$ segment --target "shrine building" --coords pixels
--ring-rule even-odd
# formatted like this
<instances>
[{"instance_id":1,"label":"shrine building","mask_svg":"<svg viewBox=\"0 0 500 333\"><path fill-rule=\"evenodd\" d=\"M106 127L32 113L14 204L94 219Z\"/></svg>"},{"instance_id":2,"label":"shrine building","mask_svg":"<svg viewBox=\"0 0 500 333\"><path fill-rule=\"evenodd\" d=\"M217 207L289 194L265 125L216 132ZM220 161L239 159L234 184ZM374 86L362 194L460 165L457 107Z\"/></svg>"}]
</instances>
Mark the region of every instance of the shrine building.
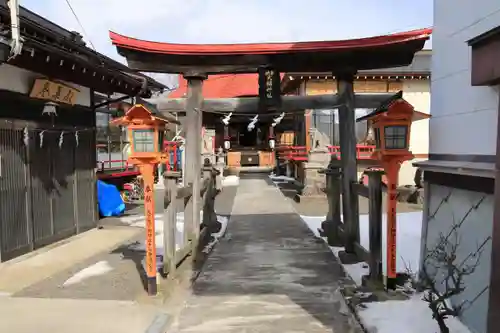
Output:
<instances>
[{"instance_id":1,"label":"shrine building","mask_svg":"<svg viewBox=\"0 0 500 333\"><path fill-rule=\"evenodd\" d=\"M204 137L203 149L214 152L219 147L224 148L225 135L231 144L228 153L228 165L234 167L274 167L274 156L270 155L271 150L268 143L269 130L275 119L280 122L275 125L276 145L304 146L308 150L324 146L335 152L340 146L337 109L313 109L298 113L285 113L281 120L279 112L268 116L260 115L252 130L247 129L253 118L254 114L234 114L229 118L227 134L225 134L224 121L228 113L216 112L203 114L203 125L207 133L213 134L213 139ZM421 112L429 113L430 95L430 76L431 50L417 52L411 65L401 67L359 71L354 79L354 92L358 94L396 93L402 90L405 99ZM202 92L205 99L246 97L257 97L259 92L258 74L225 74L209 76L203 86ZM336 84L334 76L330 73L291 72L281 74L281 94L286 95L316 95L336 93ZM413 184L416 168L411 163L426 159L428 155L428 119L412 124L411 148L416 158L403 164L400 174L400 185ZM368 126L366 122L356 124L356 138L359 149L369 149L372 145ZM171 98L181 98L187 95L187 81L179 75L179 87L167 96ZM356 117L363 116L370 109L356 109ZM359 174L366 167L360 158Z\"/></svg>"}]
</instances>

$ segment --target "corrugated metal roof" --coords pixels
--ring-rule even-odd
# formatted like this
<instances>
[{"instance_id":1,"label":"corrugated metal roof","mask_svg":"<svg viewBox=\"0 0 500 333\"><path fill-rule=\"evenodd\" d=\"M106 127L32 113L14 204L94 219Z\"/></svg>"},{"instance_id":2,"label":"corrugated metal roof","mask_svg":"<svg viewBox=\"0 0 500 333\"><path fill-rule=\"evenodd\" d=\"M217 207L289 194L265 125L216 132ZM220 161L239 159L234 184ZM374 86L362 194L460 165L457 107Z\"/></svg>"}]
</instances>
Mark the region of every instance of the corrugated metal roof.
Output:
<instances>
[{"instance_id":1,"label":"corrugated metal roof","mask_svg":"<svg viewBox=\"0 0 500 333\"><path fill-rule=\"evenodd\" d=\"M224 74L222 75L210 75L207 80L204 81L202 92L204 98L229 98L243 96L254 96L258 95L258 74ZM187 90L187 81L181 76L179 76L179 87L168 96L170 98L180 98L185 97ZM282 79L285 74L281 74Z\"/></svg>"}]
</instances>

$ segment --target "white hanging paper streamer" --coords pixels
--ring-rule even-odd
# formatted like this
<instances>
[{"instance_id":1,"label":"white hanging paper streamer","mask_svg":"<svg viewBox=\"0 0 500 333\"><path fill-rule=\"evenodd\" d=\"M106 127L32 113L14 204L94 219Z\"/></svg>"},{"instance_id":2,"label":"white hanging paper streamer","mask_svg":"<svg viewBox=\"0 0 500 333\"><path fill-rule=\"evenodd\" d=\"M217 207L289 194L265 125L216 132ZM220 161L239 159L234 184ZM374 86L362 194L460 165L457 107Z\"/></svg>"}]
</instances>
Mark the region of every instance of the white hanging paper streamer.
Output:
<instances>
[{"instance_id":1,"label":"white hanging paper streamer","mask_svg":"<svg viewBox=\"0 0 500 333\"><path fill-rule=\"evenodd\" d=\"M255 128L255 124L257 123L259 115L257 115L253 118L252 118L250 123L248 124L247 129L249 132L253 130Z\"/></svg>"},{"instance_id":2,"label":"white hanging paper streamer","mask_svg":"<svg viewBox=\"0 0 500 333\"><path fill-rule=\"evenodd\" d=\"M59 143L57 144L59 144L59 148L61 149L63 144L64 136L64 132L61 132L59 139Z\"/></svg>"},{"instance_id":3,"label":"white hanging paper streamer","mask_svg":"<svg viewBox=\"0 0 500 333\"><path fill-rule=\"evenodd\" d=\"M282 120L284 118L285 114L283 111L278 117L273 119L272 127L274 127L279 124Z\"/></svg>"},{"instance_id":4,"label":"white hanging paper streamer","mask_svg":"<svg viewBox=\"0 0 500 333\"><path fill-rule=\"evenodd\" d=\"M43 143L44 133L46 131L41 131L39 134L40 143L39 147L41 148L43 147Z\"/></svg>"},{"instance_id":5,"label":"white hanging paper streamer","mask_svg":"<svg viewBox=\"0 0 500 333\"><path fill-rule=\"evenodd\" d=\"M75 134L76 147L80 146L79 145L79 131L76 131Z\"/></svg>"},{"instance_id":6,"label":"white hanging paper streamer","mask_svg":"<svg viewBox=\"0 0 500 333\"><path fill-rule=\"evenodd\" d=\"M26 147L27 146L29 145L29 134L28 129L26 126L23 131L23 141Z\"/></svg>"}]
</instances>

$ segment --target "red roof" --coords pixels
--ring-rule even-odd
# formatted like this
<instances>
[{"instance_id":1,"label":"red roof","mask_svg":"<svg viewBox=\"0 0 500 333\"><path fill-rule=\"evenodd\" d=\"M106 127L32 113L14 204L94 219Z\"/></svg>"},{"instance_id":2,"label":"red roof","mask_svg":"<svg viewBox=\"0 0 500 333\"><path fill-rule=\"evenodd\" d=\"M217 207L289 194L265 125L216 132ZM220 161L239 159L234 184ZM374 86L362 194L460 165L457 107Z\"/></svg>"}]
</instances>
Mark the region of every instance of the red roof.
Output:
<instances>
[{"instance_id":1,"label":"red roof","mask_svg":"<svg viewBox=\"0 0 500 333\"><path fill-rule=\"evenodd\" d=\"M230 98L242 96L254 96L258 95L258 74L223 74L221 75L210 75L204 82L202 89L202 94L204 98ZM187 92L187 81L179 74L179 87L170 94L168 98L183 98ZM281 74L282 79L285 74Z\"/></svg>"},{"instance_id":2,"label":"red roof","mask_svg":"<svg viewBox=\"0 0 500 333\"><path fill-rule=\"evenodd\" d=\"M386 46L404 43L415 40L427 40L432 32L431 28L415 30L380 36L347 40L327 41L284 43L222 44L181 44L154 42L142 40L121 35L114 32L110 32L110 37L114 46L127 49L153 53L177 55L223 55L246 54L283 54L293 52L330 51L338 50L370 48L380 46Z\"/></svg>"}]
</instances>

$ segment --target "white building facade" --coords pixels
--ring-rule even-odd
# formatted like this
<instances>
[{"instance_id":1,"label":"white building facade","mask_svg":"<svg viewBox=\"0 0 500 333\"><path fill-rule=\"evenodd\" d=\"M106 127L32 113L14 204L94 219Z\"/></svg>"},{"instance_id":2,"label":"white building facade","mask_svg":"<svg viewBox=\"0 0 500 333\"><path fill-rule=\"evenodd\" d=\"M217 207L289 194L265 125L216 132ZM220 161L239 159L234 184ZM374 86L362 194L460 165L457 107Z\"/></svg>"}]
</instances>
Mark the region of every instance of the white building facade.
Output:
<instances>
[{"instance_id":1,"label":"white building facade","mask_svg":"<svg viewBox=\"0 0 500 333\"><path fill-rule=\"evenodd\" d=\"M452 2L435 0L434 5L434 29L432 39L433 48L431 86L431 118L429 122L429 160L416 164L424 170L425 195L421 265L426 265L426 254L437 246L443 234L450 243L458 242L456 262L460 265L472 265L473 254L480 255L479 266L464 281L465 291L451 300L454 307L465 303L460 319L472 332L479 333L493 332L500 329L500 278L500 235L496 221L500 216L495 211L497 199L495 193L495 175L498 168L497 156L500 67L500 0L457 0ZM444 288L444 284L437 283L440 288Z\"/></svg>"}]
</instances>

